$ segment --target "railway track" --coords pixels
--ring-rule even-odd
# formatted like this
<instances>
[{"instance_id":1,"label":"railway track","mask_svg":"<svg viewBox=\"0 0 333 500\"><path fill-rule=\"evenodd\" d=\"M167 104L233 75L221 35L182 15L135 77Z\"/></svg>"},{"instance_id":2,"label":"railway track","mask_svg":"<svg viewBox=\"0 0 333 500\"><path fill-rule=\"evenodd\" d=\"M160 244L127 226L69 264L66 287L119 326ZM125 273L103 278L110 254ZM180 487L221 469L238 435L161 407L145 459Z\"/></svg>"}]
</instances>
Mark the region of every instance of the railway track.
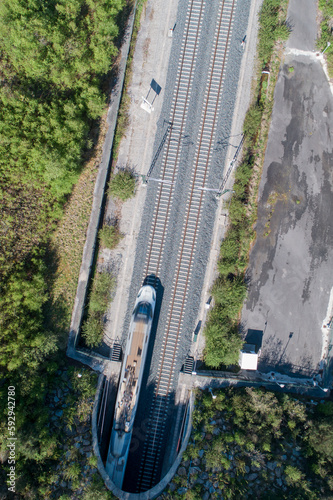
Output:
<instances>
[{"instance_id":1,"label":"railway track","mask_svg":"<svg viewBox=\"0 0 333 500\"><path fill-rule=\"evenodd\" d=\"M177 263L173 281L171 297L159 363L159 367L154 396L149 415L148 429L143 447L143 451L136 491L140 492L149 489L157 482L159 470L161 464L165 427L175 376L178 349L181 338L182 324L192 273L197 241L204 201L207 191L204 190L212 157L220 106L233 22L236 0L221 0L216 25L199 130L196 142L195 158L192 167L190 188L188 194L180 246L177 257ZM204 1L193 0L189 4L185 30L170 119L173 125L163 158L162 171L162 182L158 192L150 236L145 268L145 277L150 276L150 284L155 285L155 279L159 276L163 255L163 250L167 234L175 182L177 178L182 142L174 139L182 135L185 125L188 109L204 8Z\"/></svg>"},{"instance_id":2,"label":"railway track","mask_svg":"<svg viewBox=\"0 0 333 500\"><path fill-rule=\"evenodd\" d=\"M168 224L174 191L174 184L177 178L181 149L181 144L186 122L192 89L193 80L196 64L198 47L200 38L205 3L201 0L192 0L189 4L186 19L179 64L178 68L169 121L171 127L163 157L161 173L161 180L154 209L153 223L151 229L143 279L151 275L157 277L160 273L163 254L163 247L167 234ZM156 285L156 278L147 279L147 284Z\"/></svg>"}]
</instances>

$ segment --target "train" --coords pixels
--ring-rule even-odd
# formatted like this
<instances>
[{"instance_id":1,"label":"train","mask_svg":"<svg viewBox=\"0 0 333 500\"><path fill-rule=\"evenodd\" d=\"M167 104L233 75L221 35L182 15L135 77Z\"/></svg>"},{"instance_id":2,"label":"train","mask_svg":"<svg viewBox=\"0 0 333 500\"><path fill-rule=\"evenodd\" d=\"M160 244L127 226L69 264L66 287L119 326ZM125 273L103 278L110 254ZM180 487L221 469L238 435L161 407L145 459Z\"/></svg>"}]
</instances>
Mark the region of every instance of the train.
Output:
<instances>
[{"instance_id":1,"label":"train","mask_svg":"<svg viewBox=\"0 0 333 500\"><path fill-rule=\"evenodd\" d=\"M140 290L137 296L132 315L129 331L129 336L123 360L116 402L108 456L106 466L106 470L109 476L116 486L121 489L124 477L131 440L134 421L138 403L151 329L154 316L156 300L156 291L151 285L145 285Z\"/></svg>"}]
</instances>

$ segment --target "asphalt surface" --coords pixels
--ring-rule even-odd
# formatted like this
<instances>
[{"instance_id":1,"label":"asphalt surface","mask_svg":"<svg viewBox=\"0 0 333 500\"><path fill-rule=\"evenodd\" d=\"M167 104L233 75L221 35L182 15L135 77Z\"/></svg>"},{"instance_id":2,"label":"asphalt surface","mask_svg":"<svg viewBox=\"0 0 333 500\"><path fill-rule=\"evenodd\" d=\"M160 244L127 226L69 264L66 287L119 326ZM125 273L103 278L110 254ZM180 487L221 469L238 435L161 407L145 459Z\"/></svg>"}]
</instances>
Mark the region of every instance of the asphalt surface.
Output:
<instances>
[{"instance_id":1,"label":"asphalt surface","mask_svg":"<svg viewBox=\"0 0 333 500\"><path fill-rule=\"evenodd\" d=\"M258 200L258 221L256 226L257 238L250 255L249 275L249 294L242 313L242 324L246 337L262 343L262 355L257 369L264 371L273 371L310 376L318 372L321 367L323 340L322 326L327 313L332 282L333 254L333 198L332 185L333 149L330 129L332 121L333 98L327 79L315 51L316 21L316 3L312 0L290 0L288 18L293 28L275 90L275 101Z\"/></svg>"}]
</instances>

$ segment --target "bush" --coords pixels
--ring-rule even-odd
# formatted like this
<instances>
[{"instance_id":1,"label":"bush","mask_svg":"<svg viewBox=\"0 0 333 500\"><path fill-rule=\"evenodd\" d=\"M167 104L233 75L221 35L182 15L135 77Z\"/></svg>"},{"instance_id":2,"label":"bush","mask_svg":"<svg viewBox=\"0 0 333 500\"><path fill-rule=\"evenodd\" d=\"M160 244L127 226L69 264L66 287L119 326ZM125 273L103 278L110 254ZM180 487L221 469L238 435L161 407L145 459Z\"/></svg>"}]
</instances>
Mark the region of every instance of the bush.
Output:
<instances>
[{"instance_id":1,"label":"bush","mask_svg":"<svg viewBox=\"0 0 333 500\"><path fill-rule=\"evenodd\" d=\"M300 482L301 478L302 480L302 475L301 471L297 468L290 465L287 465L285 469L285 473L287 478L287 482L293 485L295 485Z\"/></svg>"},{"instance_id":2,"label":"bush","mask_svg":"<svg viewBox=\"0 0 333 500\"><path fill-rule=\"evenodd\" d=\"M115 282L113 276L107 273L101 273L97 272L94 278L90 298L88 316L82 327L82 335L87 345L93 347L98 345L101 343L103 336L103 325L102 318L107 308L110 299L110 295L113 289Z\"/></svg>"},{"instance_id":3,"label":"bush","mask_svg":"<svg viewBox=\"0 0 333 500\"><path fill-rule=\"evenodd\" d=\"M263 108L256 104L251 106L248 111L245 118L243 126L243 132L247 135L250 140L255 138L256 135L260 126L261 121L263 112Z\"/></svg>"},{"instance_id":4,"label":"bush","mask_svg":"<svg viewBox=\"0 0 333 500\"><path fill-rule=\"evenodd\" d=\"M215 283L212 289L212 294L214 298L216 304L220 305L224 312L224 315L228 317L236 320L240 309L244 300L246 293L246 285L243 276L236 276L232 275L232 278L220 277Z\"/></svg>"},{"instance_id":5,"label":"bush","mask_svg":"<svg viewBox=\"0 0 333 500\"><path fill-rule=\"evenodd\" d=\"M117 198L123 201L125 201L134 196L135 188L136 181L134 175L130 172L126 170L118 172L111 181L109 188L109 195L113 197Z\"/></svg>"},{"instance_id":6,"label":"bush","mask_svg":"<svg viewBox=\"0 0 333 500\"><path fill-rule=\"evenodd\" d=\"M205 350L205 361L207 365L214 368L218 368L223 365L226 366L234 365L238 363L240 350L242 348L243 342L238 332L237 326L230 325L227 320L223 321L223 319L220 323L210 320L207 324L205 330L206 345Z\"/></svg>"},{"instance_id":7,"label":"bush","mask_svg":"<svg viewBox=\"0 0 333 500\"><path fill-rule=\"evenodd\" d=\"M104 314L110 299L110 292L112 291L114 284L114 279L111 274L105 273L97 273L94 278L91 294L89 306L89 312L93 312L101 314Z\"/></svg>"},{"instance_id":8,"label":"bush","mask_svg":"<svg viewBox=\"0 0 333 500\"><path fill-rule=\"evenodd\" d=\"M118 244L122 237L120 233L118 228L114 226L109 226L105 225L99 232L99 238L103 246L108 248L110 249L114 249Z\"/></svg>"},{"instance_id":9,"label":"bush","mask_svg":"<svg viewBox=\"0 0 333 500\"><path fill-rule=\"evenodd\" d=\"M102 340L103 336L103 326L100 318L95 316L90 315L82 327L82 334L85 341L88 346L94 347L100 344Z\"/></svg>"}]
</instances>

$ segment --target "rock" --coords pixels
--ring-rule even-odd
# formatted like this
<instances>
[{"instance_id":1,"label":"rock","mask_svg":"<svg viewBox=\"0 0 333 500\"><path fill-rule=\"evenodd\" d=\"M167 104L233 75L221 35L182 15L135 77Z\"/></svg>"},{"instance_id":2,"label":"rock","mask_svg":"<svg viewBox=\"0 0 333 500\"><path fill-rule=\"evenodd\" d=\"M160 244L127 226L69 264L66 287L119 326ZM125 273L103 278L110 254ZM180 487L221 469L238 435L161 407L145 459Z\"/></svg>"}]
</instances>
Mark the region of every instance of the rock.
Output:
<instances>
[{"instance_id":1,"label":"rock","mask_svg":"<svg viewBox=\"0 0 333 500\"><path fill-rule=\"evenodd\" d=\"M76 430L77 433L80 434L84 434L89 431L90 428L88 426L82 425L84 426L78 426Z\"/></svg>"},{"instance_id":2,"label":"rock","mask_svg":"<svg viewBox=\"0 0 333 500\"><path fill-rule=\"evenodd\" d=\"M211 433L207 433L206 435L206 439L209 440L213 439L212 438L212 434Z\"/></svg>"},{"instance_id":3,"label":"rock","mask_svg":"<svg viewBox=\"0 0 333 500\"><path fill-rule=\"evenodd\" d=\"M176 487L176 484L172 482L172 483L169 484L169 488L171 492L175 491Z\"/></svg>"},{"instance_id":4,"label":"rock","mask_svg":"<svg viewBox=\"0 0 333 500\"><path fill-rule=\"evenodd\" d=\"M216 425L216 421L214 420L210 422L210 424L215 426Z\"/></svg>"},{"instance_id":5,"label":"rock","mask_svg":"<svg viewBox=\"0 0 333 500\"><path fill-rule=\"evenodd\" d=\"M258 476L258 474L257 473L253 473L249 475L248 478L249 481L254 481Z\"/></svg>"},{"instance_id":6,"label":"rock","mask_svg":"<svg viewBox=\"0 0 333 500\"><path fill-rule=\"evenodd\" d=\"M279 487L282 487L282 481L279 477L277 480L278 481L276 481Z\"/></svg>"},{"instance_id":7,"label":"rock","mask_svg":"<svg viewBox=\"0 0 333 500\"><path fill-rule=\"evenodd\" d=\"M90 440L88 440L84 439L83 442L84 447L85 446L89 446L91 444Z\"/></svg>"},{"instance_id":8,"label":"rock","mask_svg":"<svg viewBox=\"0 0 333 500\"><path fill-rule=\"evenodd\" d=\"M91 451L91 446L83 446L82 448L84 452L87 452Z\"/></svg>"},{"instance_id":9,"label":"rock","mask_svg":"<svg viewBox=\"0 0 333 500\"><path fill-rule=\"evenodd\" d=\"M275 473L278 478L282 476L281 475L282 472L280 467L278 467L275 469Z\"/></svg>"},{"instance_id":10,"label":"rock","mask_svg":"<svg viewBox=\"0 0 333 500\"><path fill-rule=\"evenodd\" d=\"M246 466L245 467L245 473L248 474L250 473L250 467Z\"/></svg>"},{"instance_id":11,"label":"rock","mask_svg":"<svg viewBox=\"0 0 333 500\"><path fill-rule=\"evenodd\" d=\"M199 453L199 457L202 458L205 452L205 450L200 450Z\"/></svg>"},{"instance_id":12,"label":"rock","mask_svg":"<svg viewBox=\"0 0 333 500\"><path fill-rule=\"evenodd\" d=\"M217 435L220 434L221 430L217 427L215 427L213 431L213 435Z\"/></svg>"},{"instance_id":13,"label":"rock","mask_svg":"<svg viewBox=\"0 0 333 500\"><path fill-rule=\"evenodd\" d=\"M271 470L274 470L275 466L276 468L276 463L274 462L267 462L266 465L267 468Z\"/></svg>"},{"instance_id":14,"label":"rock","mask_svg":"<svg viewBox=\"0 0 333 500\"><path fill-rule=\"evenodd\" d=\"M186 476L187 472L186 474L186 470L185 467L179 467L177 473L180 476Z\"/></svg>"},{"instance_id":15,"label":"rock","mask_svg":"<svg viewBox=\"0 0 333 500\"><path fill-rule=\"evenodd\" d=\"M178 494L181 495L185 494L187 490L187 488L183 487L181 489L180 487L177 491Z\"/></svg>"},{"instance_id":16,"label":"rock","mask_svg":"<svg viewBox=\"0 0 333 500\"><path fill-rule=\"evenodd\" d=\"M213 494L215 491L215 489L212 485L209 489L209 493Z\"/></svg>"},{"instance_id":17,"label":"rock","mask_svg":"<svg viewBox=\"0 0 333 500\"><path fill-rule=\"evenodd\" d=\"M210 496L208 491L207 491L203 494L202 499L203 500L209 500L209 498Z\"/></svg>"},{"instance_id":18,"label":"rock","mask_svg":"<svg viewBox=\"0 0 333 500\"><path fill-rule=\"evenodd\" d=\"M56 396L55 395L53 399L55 403L57 403L61 400Z\"/></svg>"},{"instance_id":19,"label":"rock","mask_svg":"<svg viewBox=\"0 0 333 500\"><path fill-rule=\"evenodd\" d=\"M57 390L57 395L60 400L63 396L63 392L59 387Z\"/></svg>"},{"instance_id":20,"label":"rock","mask_svg":"<svg viewBox=\"0 0 333 500\"><path fill-rule=\"evenodd\" d=\"M286 459L287 461L287 455L282 455L281 459L285 461Z\"/></svg>"},{"instance_id":21,"label":"rock","mask_svg":"<svg viewBox=\"0 0 333 500\"><path fill-rule=\"evenodd\" d=\"M60 485L62 488L66 488L67 487L67 483L64 481L63 480L60 484Z\"/></svg>"},{"instance_id":22,"label":"rock","mask_svg":"<svg viewBox=\"0 0 333 500\"><path fill-rule=\"evenodd\" d=\"M73 429L71 429L67 427L65 429L65 434L68 436L74 436L75 434L75 430Z\"/></svg>"},{"instance_id":23,"label":"rock","mask_svg":"<svg viewBox=\"0 0 333 500\"><path fill-rule=\"evenodd\" d=\"M57 417L61 417L63 414L63 410L57 410L55 413L55 414Z\"/></svg>"},{"instance_id":24,"label":"rock","mask_svg":"<svg viewBox=\"0 0 333 500\"><path fill-rule=\"evenodd\" d=\"M79 449L81 447L81 443L80 442L76 442L74 445L75 448Z\"/></svg>"}]
</instances>

